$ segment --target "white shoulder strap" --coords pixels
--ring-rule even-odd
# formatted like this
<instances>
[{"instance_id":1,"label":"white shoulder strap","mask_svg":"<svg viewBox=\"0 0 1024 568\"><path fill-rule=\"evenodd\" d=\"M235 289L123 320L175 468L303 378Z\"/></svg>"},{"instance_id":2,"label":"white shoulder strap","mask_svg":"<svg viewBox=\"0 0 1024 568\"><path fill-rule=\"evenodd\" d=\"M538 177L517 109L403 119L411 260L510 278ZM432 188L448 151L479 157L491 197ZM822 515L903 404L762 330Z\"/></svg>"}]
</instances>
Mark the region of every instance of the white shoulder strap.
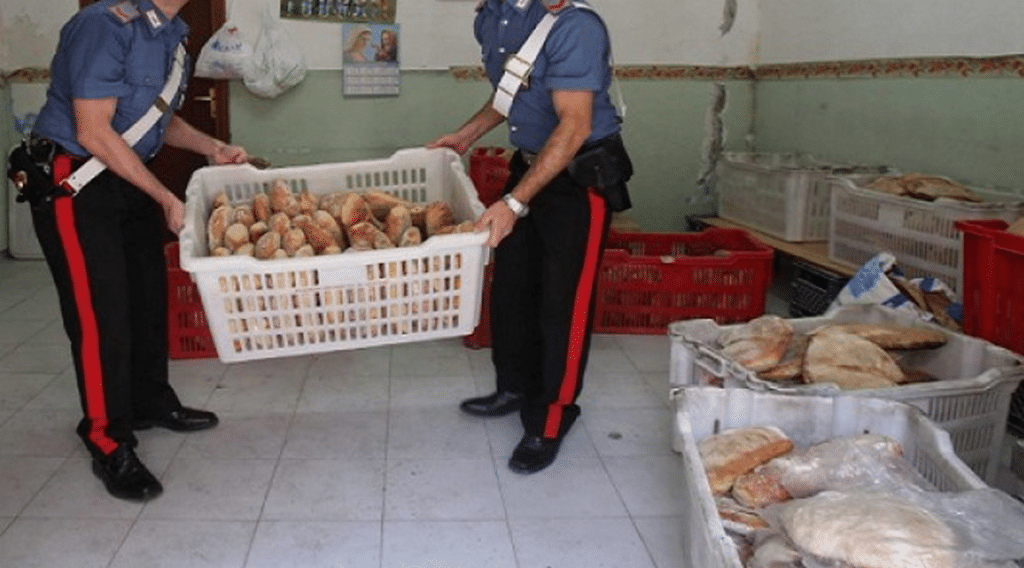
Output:
<instances>
[{"instance_id":1,"label":"white shoulder strap","mask_svg":"<svg viewBox=\"0 0 1024 568\"><path fill-rule=\"evenodd\" d=\"M134 146L160 119L168 111L175 95L181 86L184 75L186 52L183 44L179 44L175 52L172 68L164 87L154 103L141 118L121 135L129 146ZM99 159L92 157L84 164L75 170L73 174L63 181L61 185L75 194L83 187L103 171L107 167Z\"/></svg>"},{"instance_id":2,"label":"white shoulder strap","mask_svg":"<svg viewBox=\"0 0 1024 568\"><path fill-rule=\"evenodd\" d=\"M521 87L528 84L529 77L532 72L534 63L559 16L548 12L540 21L523 44L518 52L509 57L504 66L505 71L495 91L492 107L505 117L509 114L514 98ZM619 114L620 118L625 119L626 107L618 80L614 73L614 61L610 55L609 63L620 109ZM574 3L575 7L594 11L591 6L579 3Z\"/></svg>"}]
</instances>

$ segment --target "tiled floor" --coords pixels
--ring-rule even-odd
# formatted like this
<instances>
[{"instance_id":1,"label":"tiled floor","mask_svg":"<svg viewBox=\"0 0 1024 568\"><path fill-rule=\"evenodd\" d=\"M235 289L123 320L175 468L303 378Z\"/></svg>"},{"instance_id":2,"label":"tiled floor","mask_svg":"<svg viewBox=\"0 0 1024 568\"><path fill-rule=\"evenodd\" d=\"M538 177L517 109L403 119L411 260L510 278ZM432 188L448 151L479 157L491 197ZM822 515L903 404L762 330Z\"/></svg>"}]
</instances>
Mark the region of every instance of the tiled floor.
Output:
<instances>
[{"instance_id":1,"label":"tiled floor","mask_svg":"<svg viewBox=\"0 0 1024 568\"><path fill-rule=\"evenodd\" d=\"M669 342L659 336L596 336L581 402L583 413L553 466L533 476L510 473L505 462L522 432L516 416L487 421L459 414L458 400L494 389L488 350L468 350L457 339L229 365L214 360L172 361L172 381L185 403L217 411L223 422L212 431L183 435L160 430L140 431L140 455L165 485L165 494L147 505L111 499L90 471L88 457L73 431L80 414L69 354L51 281L42 262L0 259L0 567L7 568L258 568L677 568L683 566L678 455L672 453L668 399Z\"/></svg>"}]
</instances>

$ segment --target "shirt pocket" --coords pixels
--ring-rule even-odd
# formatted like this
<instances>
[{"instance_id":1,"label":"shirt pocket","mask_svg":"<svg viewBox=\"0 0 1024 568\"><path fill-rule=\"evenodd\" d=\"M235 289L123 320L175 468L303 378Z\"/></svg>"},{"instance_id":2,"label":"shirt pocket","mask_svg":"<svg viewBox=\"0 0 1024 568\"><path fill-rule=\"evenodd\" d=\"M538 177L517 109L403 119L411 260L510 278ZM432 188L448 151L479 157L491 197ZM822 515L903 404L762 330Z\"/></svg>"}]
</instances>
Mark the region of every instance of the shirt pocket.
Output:
<instances>
[{"instance_id":1,"label":"shirt pocket","mask_svg":"<svg viewBox=\"0 0 1024 568\"><path fill-rule=\"evenodd\" d=\"M126 106L124 110L134 113L145 112L153 103L163 88L164 77L160 66L150 64L148 65L135 65L129 66L126 76L126 82L132 91L125 97L119 101Z\"/></svg>"}]
</instances>

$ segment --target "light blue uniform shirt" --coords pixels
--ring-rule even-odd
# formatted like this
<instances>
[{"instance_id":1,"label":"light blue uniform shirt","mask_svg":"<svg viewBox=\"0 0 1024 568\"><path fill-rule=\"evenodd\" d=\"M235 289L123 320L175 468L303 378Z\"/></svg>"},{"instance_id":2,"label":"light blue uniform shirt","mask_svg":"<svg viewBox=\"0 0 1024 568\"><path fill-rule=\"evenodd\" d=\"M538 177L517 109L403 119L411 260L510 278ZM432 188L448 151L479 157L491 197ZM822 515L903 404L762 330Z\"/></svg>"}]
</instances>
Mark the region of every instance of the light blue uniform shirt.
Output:
<instances>
[{"instance_id":1,"label":"light blue uniform shirt","mask_svg":"<svg viewBox=\"0 0 1024 568\"><path fill-rule=\"evenodd\" d=\"M72 99L97 99L117 97L117 105L111 124L118 133L123 133L149 109L163 88L171 68L176 47L188 33L188 27L180 17L170 20L149 0L101 0L82 9L62 28L56 53L51 64L51 79L46 101L34 125L34 133L55 141L76 156L85 157L89 154L77 141ZM169 111L133 148L144 161L152 158L162 145L166 128L173 114ZM180 108L186 84L184 80L171 104L171 108Z\"/></svg>"},{"instance_id":2,"label":"light blue uniform shirt","mask_svg":"<svg viewBox=\"0 0 1024 568\"><path fill-rule=\"evenodd\" d=\"M519 89L508 115L509 139L512 145L531 152L539 152L559 122L551 96L551 90L588 90L594 92L592 131L587 142L593 142L620 131L619 120L608 93L611 78L609 37L602 21L593 11L571 6L563 9L535 62L528 86ZM538 23L548 11L541 0L531 0L525 8L516 8L516 0L484 0L474 22L475 36L482 49L482 60L489 80L495 88L504 73L504 63L509 56L517 52Z\"/></svg>"}]
</instances>

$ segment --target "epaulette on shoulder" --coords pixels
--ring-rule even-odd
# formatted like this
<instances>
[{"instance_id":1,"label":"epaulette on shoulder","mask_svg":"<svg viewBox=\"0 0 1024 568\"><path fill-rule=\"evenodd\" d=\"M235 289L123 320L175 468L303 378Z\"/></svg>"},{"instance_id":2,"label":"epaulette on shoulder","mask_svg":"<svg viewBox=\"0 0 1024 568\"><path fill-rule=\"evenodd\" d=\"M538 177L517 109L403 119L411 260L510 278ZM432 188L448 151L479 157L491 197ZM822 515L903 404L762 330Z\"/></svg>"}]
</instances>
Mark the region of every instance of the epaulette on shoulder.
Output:
<instances>
[{"instance_id":1,"label":"epaulette on shoulder","mask_svg":"<svg viewBox=\"0 0 1024 568\"><path fill-rule=\"evenodd\" d=\"M126 24L136 19L142 15L133 1L125 0L112 5L107 9L111 13L120 21Z\"/></svg>"},{"instance_id":2,"label":"epaulette on shoulder","mask_svg":"<svg viewBox=\"0 0 1024 568\"><path fill-rule=\"evenodd\" d=\"M573 2L570 0L543 0L543 3L546 9L551 13L556 15L565 9L573 5Z\"/></svg>"}]
</instances>

